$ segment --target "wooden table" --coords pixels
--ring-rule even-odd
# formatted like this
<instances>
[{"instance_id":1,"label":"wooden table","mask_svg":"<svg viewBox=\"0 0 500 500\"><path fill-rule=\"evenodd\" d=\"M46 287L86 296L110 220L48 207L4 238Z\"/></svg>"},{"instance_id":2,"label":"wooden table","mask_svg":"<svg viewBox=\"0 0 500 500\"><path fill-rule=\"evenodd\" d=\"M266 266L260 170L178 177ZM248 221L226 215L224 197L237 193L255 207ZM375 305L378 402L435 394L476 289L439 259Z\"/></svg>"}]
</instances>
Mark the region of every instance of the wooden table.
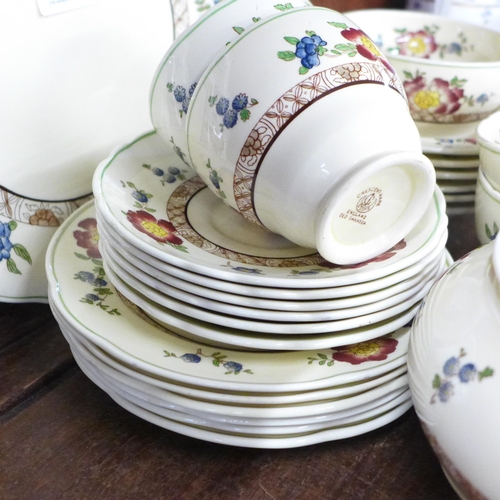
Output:
<instances>
[{"instance_id":1,"label":"wooden table","mask_svg":"<svg viewBox=\"0 0 500 500\"><path fill-rule=\"evenodd\" d=\"M141 420L121 408L84 376L73 360L70 351L47 305L38 304L0 304L0 499L42 500L77 499L256 499L331 499L444 500L458 498L448 484L412 410L388 426L355 438L289 450L255 450L211 444L175 434ZM478 246L472 214L451 217L448 249L456 259Z\"/></svg>"}]
</instances>

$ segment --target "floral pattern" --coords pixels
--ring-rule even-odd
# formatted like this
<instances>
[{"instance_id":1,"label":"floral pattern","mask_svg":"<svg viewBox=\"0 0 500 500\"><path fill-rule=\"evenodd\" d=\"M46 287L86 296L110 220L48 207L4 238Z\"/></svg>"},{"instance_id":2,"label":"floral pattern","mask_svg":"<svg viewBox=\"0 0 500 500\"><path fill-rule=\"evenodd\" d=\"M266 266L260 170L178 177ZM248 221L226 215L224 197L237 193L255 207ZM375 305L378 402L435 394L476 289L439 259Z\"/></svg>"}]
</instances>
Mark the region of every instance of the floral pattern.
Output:
<instances>
[{"instance_id":1,"label":"floral pattern","mask_svg":"<svg viewBox=\"0 0 500 500\"><path fill-rule=\"evenodd\" d=\"M250 268L242 266L233 266L228 260L227 264L222 266L223 267L228 267L235 271L242 273L247 274L261 275L264 274L262 270L254 268Z\"/></svg>"},{"instance_id":2,"label":"floral pattern","mask_svg":"<svg viewBox=\"0 0 500 500\"><path fill-rule=\"evenodd\" d=\"M226 97L210 96L208 100L210 107L214 107L217 114L222 117L222 122L220 126L221 133L226 128L233 128L237 123L239 118L245 123L251 116L250 108L258 104L257 99L249 99L247 95L241 92L240 94L236 95L231 102Z\"/></svg>"},{"instance_id":3,"label":"floral pattern","mask_svg":"<svg viewBox=\"0 0 500 500\"><path fill-rule=\"evenodd\" d=\"M187 113L191 99L197 86L197 81L190 85L189 90L180 85L176 85L172 81L172 83L166 83L167 91L172 94L175 101L180 104L180 108L178 111L181 118Z\"/></svg>"},{"instance_id":4,"label":"floral pattern","mask_svg":"<svg viewBox=\"0 0 500 500\"><path fill-rule=\"evenodd\" d=\"M172 357L184 360L184 362L197 364L201 362L203 358L212 358L212 364L217 367L222 367L226 370L225 375L229 375L232 374L237 375L241 373L254 374L250 369L243 369L243 364L233 361L227 360L227 355L225 355L220 352L215 352L211 354L203 354L201 347L194 353L186 353L180 356L178 356L172 352L164 351L164 357Z\"/></svg>"},{"instance_id":5,"label":"floral pattern","mask_svg":"<svg viewBox=\"0 0 500 500\"><path fill-rule=\"evenodd\" d=\"M488 239L491 241L495 239L499 231L499 228L496 222L493 222L493 224L491 230L487 223L485 225L485 233Z\"/></svg>"},{"instance_id":6,"label":"floral pattern","mask_svg":"<svg viewBox=\"0 0 500 500\"><path fill-rule=\"evenodd\" d=\"M11 273L21 275L23 274L18 268L16 263L12 256L13 252L14 253L29 264L32 265L32 259L27 249L21 243L12 243L11 238L12 231L14 231L18 226L17 221L10 221L7 223L0 222L0 262L5 260L7 269Z\"/></svg>"},{"instance_id":7,"label":"floral pattern","mask_svg":"<svg viewBox=\"0 0 500 500\"><path fill-rule=\"evenodd\" d=\"M60 221L58 217L54 213L51 209L40 208L36 210L34 214L29 217L29 224L31 225L49 227L57 227L60 225Z\"/></svg>"},{"instance_id":8,"label":"floral pattern","mask_svg":"<svg viewBox=\"0 0 500 500\"><path fill-rule=\"evenodd\" d=\"M139 190L134 183L129 181L125 182L120 180L122 187L128 187L132 189L131 195L135 200L134 207L143 210L145 210L150 213L156 212L156 210L148 206L150 199L154 197L151 193L147 193L143 190Z\"/></svg>"},{"instance_id":9,"label":"floral pattern","mask_svg":"<svg viewBox=\"0 0 500 500\"><path fill-rule=\"evenodd\" d=\"M127 220L139 231L145 234L159 243L167 244L181 251L187 252L187 248L182 245L183 241L176 233L176 230L172 223L166 220L158 219L144 210L134 211L129 210L127 213Z\"/></svg>"},{"instance_id":10,"label":"floral pattern","mask_svg":"<svg viewBox=\"0 0 500 500\"><path fill-rule=\"evenodd\" d=\"M353 344L334 348L331 358L322 353L318 353L316 357L308 357L308 364L312 364L316 362L320 365L333 366L335 361L342 362L346 362L354 365L358 365L365 362L374 361L382 361L387 359L388 355L394 352L398 346L398 341L390 336L386 336L368 341Z\"/></svg>"},{"instance_id":11,"label":"floral pattern","mask_svg":"<svg viewBox=\"0 0 500 500\"><path fill-rule=\"evenodd\" d=\"M215 169L212 168L211 163L209 158L206 165L206 167L210 170L209 179L216 190L216 191L220 198L224 199L226 198L226 194L224 192L221 188L221 184L223 180Z\"/></svg>"},{"instance_id":12,"label":"floral pattern","mask_svg":"<svg viewBox=\"0 0 500 500\"><path fill-rule=\"evenodd\" d=\"M164 169L157 167L153 167L149 164L143 164L142 167L151 171L155 176L159 177L161 184L163 185L175 183L177 180L182 181L186 180L186 175L185 177L186 170L182 170L176 167L171 166Z\"/></svg>"},{"instance_id":13,"label":"floral pattern","mask_svg":"<svg viewBox=\"0 0 500 500\"><path fill-rule=\"evenodd\" d=\"M85 259L91 258L96 259L100 259L102 258L98 248L99 236L97 228L97 222L95 218L86 218L78 223L78 226L84 230L77 230L73 232L73 235L76 240L78 246L86 250L86 256L79 254L76 255Z\"/></svg>"},{"instance_id":14,"label":"floral pattern","mask_svg":"<svg viewBox=\"0 0 500 500\"><path fill-rule=\"evenodd\" d=\"M494 372L493 368L487 367L480 371L477 368L473 363L463 363L462 359L466 356L466 351L462 348L458 356L453 356L446 360L443 366L443 375L436 374L432 382L432 386L435 391L431 398L431 404L433 404L438 400L443 403L448 402L454 393L454 383L460 383L467 384L477 379L480 383L485 378L493 376Z\"/></svg>"}]
</instances>

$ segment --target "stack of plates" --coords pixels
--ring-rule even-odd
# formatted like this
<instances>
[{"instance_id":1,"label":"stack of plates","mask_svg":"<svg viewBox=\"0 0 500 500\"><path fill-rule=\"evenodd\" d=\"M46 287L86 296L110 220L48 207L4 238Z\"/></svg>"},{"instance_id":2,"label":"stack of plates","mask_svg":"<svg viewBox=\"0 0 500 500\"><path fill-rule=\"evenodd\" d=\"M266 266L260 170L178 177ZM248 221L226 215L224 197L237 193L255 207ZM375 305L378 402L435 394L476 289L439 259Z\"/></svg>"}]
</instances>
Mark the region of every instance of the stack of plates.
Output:
<instances>
[{"instance_id":1,"label":"stack of plates","mask_svg":"<svg viewBox=\"0 0 500 500\"><path fill-rule=\"evenodd\" d=\"M324 261L314 250L302 248L252 225L214 196L154 132L116 150L98 169L93 182L97 205L86 205L65 223L52 243L47 257L51 305L78 362L87 375L117 402L138 416L174 431L212 441L241 446L280 448L306 445L364 433L392 421L411 407L406 377L407 326L430 287L451 260L445 249L447 226L444 197L438 188L422 220L396 247L367 263L340 267Z\"/></svg>"},{"instance_id":2,"label":"stack of plates","mask_svg":"<svg viewBox=\"0 0 500 500\"><path fill-rule=\"evenodd\" d=\"M424 154L429 158L435 167L437 183L444 194L447 205L447 211L449 215L461 213L473 213L475 193L478 174L479 160L479 151L475 137L475 124L462 127L462 133L455 133L443 138L437 138L426 135L426 128L420 125L421 141ZM440 125L443 129L447 125Z\"/></svg>"}]
</instances>

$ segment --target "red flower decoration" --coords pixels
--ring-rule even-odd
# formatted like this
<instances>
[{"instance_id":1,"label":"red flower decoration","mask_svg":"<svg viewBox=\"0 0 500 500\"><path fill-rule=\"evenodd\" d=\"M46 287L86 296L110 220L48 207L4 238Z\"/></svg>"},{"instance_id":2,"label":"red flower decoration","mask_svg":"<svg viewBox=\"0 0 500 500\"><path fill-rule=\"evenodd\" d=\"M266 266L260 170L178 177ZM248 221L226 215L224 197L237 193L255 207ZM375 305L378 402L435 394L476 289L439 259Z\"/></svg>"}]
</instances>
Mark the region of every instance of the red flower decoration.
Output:
<instances>
[{"instance_id":1,"label":"red flower decoration","mask_svg":"<svg viewBox=\"0 0 500 500\"><path fill-rule=\"evenodd\" d=\"M98 248L99 234L97 228L97 222L95 218L87 218L78 223L78 227L84 229L84 231L76 230L73 234L79 247L86 249L88 257L99 259L102 258Z\"/></svg>"},{"instance_id":2,"label":"red flower decoration","mask_svg":"<svg viewBox=\"0 0 500 500\"><path fill-rule=\"evenodd\" d=\"M153 215L145 211L128 211L127 218L137 230L147 235L156 241L163 243L169 243L173 245L181 245L183 240L175 234L176 230L172 223L168 221L160 219L156 219Z\"/></svg>"},{"instance_id":3,"label":"red flower decoration","mask_svg":"<svg viewBox=\"0 0 500 500\"><path fill-rule=\"evenodd\" d=\"M421 58L429 58L430 55L438 49L438 45L436 43L433 35L423 30L420 30L416 32L407 32L396 39L399 49L399 55L411 56Z\"/></svg>"},{"instance_id":4,"label":"red flower decoration","mask_svg":"<svg viewBox=\"0 0 500 500\"><path fill-rule=\"evenodd\" d=\"M398 340L388 337L383 337L368 341L336 348L332 355L332 359L342 362L347 362L356 365L370 361L381 361L386 359L389 354L395 351L398 344Z\"/></svg>"},{"instance_id":5,"label":"red flower decoration","mask_svg":"<svg viewBox=\"0 0 500 500\"><path fill-rule=\"evenodd\" d=\"M353 28L349 28L341 31L341 35L348 40L356 45L356 49L360 55L372 61L380 61L391 73L395 73L395 70L385 58L373 41L361 30Z\"/></svg>"},{"instance_id":6,"label":"red flower decoration","mask_svg":"<svg viewBox=\"0 0 500 500\"><path fill-rule=\"evenodd\" d=\"M408 99L411 110L417 112L425 111L436 114L451 114L457 111L461 106L461 100L464 96L464 90L454 86L450 86L450 83L442 79L438 78L433 79L428 86L423 76L419 75L412 80L403 83Z\"/></svg>"}]
</instances>

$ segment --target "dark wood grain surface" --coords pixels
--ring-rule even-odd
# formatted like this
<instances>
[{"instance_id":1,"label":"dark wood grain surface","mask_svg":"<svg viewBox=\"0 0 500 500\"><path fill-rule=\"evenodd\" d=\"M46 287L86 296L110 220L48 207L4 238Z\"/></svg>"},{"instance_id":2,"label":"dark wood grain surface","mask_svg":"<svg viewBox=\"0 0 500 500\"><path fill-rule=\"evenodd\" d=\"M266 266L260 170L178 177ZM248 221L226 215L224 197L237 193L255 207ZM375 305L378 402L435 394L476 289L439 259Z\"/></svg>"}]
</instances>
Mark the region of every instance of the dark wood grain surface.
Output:
<instances>
[{"instance_id":1,"label":"dark wood grain surface","mask_svg":"<svg viewBox=\"0 0 500 500\"><path fill-rule=\"evenodd\" d=\"M412 410L388 426L355 438L289 450L260 450L239 448L207 443L173 433L141 420L121 408L85 377L73 361L70 351L48 307L40 304L0 304L0 496L1 500L20 499L203 499L280 500L299 499L444 500L457 498L448 484ZM477 247L473 214L450 217L448 247L455 259Z\"/></svg>"}]
</instances>

